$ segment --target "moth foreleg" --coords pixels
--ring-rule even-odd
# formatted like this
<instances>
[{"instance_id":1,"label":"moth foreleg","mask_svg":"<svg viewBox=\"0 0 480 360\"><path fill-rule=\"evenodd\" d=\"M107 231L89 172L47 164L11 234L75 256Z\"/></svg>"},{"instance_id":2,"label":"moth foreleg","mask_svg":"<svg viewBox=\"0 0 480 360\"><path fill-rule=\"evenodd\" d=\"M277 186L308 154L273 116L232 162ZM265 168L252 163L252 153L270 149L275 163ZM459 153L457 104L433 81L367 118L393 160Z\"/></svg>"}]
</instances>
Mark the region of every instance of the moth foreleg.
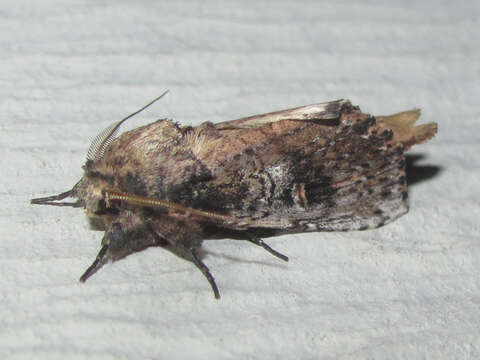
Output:
<instances>
[{"instance_id":1,"label":"moth foreleg","mask_svg":"<svg viewBox=\"0 0 480 360\"><path fill-rule=\"evenodd\" d=\"M102 246L102 247L93 263L90 265L80 278L80 282L84 282L99 269L106 263L106 254L109 246L110 245L106 244Z\"/></svg>"},{"instance_id":2,"label":"moth foreleg","mask_svg":"<svg viewBox=\"0 0 480 360\"><path fill-rule=\"evenodd\" d=\"M280 253L272 248L267 244L260 238L256 236L251 233L247 232L247 240L256 245L261 247L267 251L271 254L285 261L289 261L288 257Z\"/></svg>"},{"instance_id":3,"label":"moth foreleg","mask_svg":"<svg viewBox=\"0 0 480 360\"><path fill-rule=\"evenodd\" d=\"M201 261L198 255L197 249L193 248L191 251L192 261L207 279L214 293L214 295L216 299L220 299L220 296L219 291L214 278L210 272L209 268Z\"/></svg>"}]
</instances>

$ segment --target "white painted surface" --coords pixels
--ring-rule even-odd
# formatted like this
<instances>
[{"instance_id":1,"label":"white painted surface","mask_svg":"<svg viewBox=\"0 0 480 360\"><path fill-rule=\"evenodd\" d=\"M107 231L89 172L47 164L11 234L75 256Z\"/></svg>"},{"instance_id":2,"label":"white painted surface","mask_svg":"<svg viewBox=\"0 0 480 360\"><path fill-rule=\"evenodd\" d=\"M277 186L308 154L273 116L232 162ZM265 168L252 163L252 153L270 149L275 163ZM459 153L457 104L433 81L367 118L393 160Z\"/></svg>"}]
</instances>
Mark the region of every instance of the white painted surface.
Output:
<instances>
[{"instance_id":1,"label":"white painted surface","mask_svg":"<svg viewBox=\"0 0 480 360\"><path fill-rule=\"evenodd\" d=\"M0 5L0 165L1 171L0 248L0 354L2 359L162 359L222 359L417 358L472 359L480 357L480 215L479 46L480 10L478 1L361 1L114 1L3 0ZM421 106L424 121L437 121L441 129L436 139L412 152L424 155L418 164L443 168L437 175L410 187L411 211L401 219L378 230L347 233L312 233L268 239L271 246L291 257L286 265L253 245L225 240L206 243L207 259L223 297L216 302L206 281L194 266L160 249L149 249L106 267L81 286L76 280L98 252L101 233L90 231L80 209L31 206L28 199L67 190L79 179L89 142L101 130L169 88L172 93L128 125L135 126L166 116L186 124L222 120L346 97L369 113L386 114Z\"/></svg>"}]
</instances>

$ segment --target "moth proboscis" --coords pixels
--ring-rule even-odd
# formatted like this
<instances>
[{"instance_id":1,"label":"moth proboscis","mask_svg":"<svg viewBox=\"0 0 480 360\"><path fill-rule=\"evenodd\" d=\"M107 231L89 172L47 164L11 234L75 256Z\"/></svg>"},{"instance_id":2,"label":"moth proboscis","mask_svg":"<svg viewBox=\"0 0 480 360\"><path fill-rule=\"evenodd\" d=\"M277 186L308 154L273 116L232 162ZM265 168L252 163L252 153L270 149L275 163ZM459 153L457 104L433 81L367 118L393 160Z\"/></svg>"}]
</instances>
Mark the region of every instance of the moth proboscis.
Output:
<instances>
[{"instance_id":1,"label":"moth proboscis","mask_svg":"<svg viewBox=\"0 0 480 360\"><path fill-rule=\"evenodd\" d=\"M262 241L262 235L316 231L364 230L381 226L408 212L408 199L404 153L413 146L431 139L437 131L436 122L415 126L421 110L415 109L388 116L370 116L345 99L310 105L218 123L205 122L198 126L182 126L168 119L162 119L116 136L121 124L162 97L165 93L134 113L108 127L95 138L88 151L83 176L71 190L56 195L31 200L31 204L83 207L95 228L105 230L100 251L93 263L79 279L83 282L109 261L114 261L151 246L161 246L194 263L208 280L216 298L221 298L217 286L199 251L203 240L226 236L247 240L285 261L289 259ZM61 202L68 197L77 199L73 202Z\"/></svg>"}]
</instances>

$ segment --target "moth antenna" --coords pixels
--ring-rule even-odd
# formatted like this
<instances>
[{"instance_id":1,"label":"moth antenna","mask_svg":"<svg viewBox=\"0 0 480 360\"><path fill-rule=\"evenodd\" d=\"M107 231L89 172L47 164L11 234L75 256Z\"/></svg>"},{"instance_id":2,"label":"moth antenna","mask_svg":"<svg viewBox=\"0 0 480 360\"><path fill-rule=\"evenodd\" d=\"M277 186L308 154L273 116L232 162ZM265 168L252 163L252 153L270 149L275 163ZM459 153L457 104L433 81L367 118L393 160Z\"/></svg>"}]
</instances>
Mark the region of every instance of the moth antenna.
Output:
<instances>
[{"instance_id":1,"label":"moth antenna","mask_svg":"<svg viewBox=\"0 0 480 360\"><path fill-rule=\"evenodd\" d=\"M99 133L93 140L88 150L87 155L87 160L97 161L102 158L105 152L109 145L114 139L118 131L120 126L127 120L141 112L160 99L167 94L169 90L167 90L151 101L138 110L129 115L121 120L109 126Z\"/></svg>"},{"instance_id":2,"label":"moth antenna","mask_svg":"<svg viewBox=\"0 0 480 360\"><path fill-rule=\"evenodd\" d=\"M289 258L285 255L284 255L277 251L272 248L261 239L252 234L248 232L247 233L247 240L254 244L259 246L266 250L266 251L280 259L288 262Z\"/></svg>"},{"instance_id":3,"label":"moth antenna","mask_svg":"<svg viewBox=\"0 0 480 360\"><path fill-rule=\"evenodd\" d=\"M196 249L192 249L191 251L192 259L194 263L197 267L207 279L210 284L213 291L216 299L220 299L220 294L214 278L210 272L209 268L201 261L199 257Z\"/></svg>"},{"instance_id":4,"label":"moth antenna","mask_svg":"<svg viewBox=\"0 0 480 360\"><path fill-rule=\"evenodd\" d=\"M41 198L37 198L31 199L30 203L33 204L44 205L59 206L63 206L80 207L84 205L79 199L75 202L57 202L66 198L75 196L75 187L70 190L59 194Z\"/></svg>"},{"instance_id":5,"label":"moth antenna","mask_svg":"<svg viewBox=\"0 0 480 360\"><path fill-rule=\"evenodd\" d=\"M128 204L141 206L154 207L160 207L174 210L190 214L199 216L213 220L230 223L236 221L235 219L225 215L208 211L199 210L166 200L149 198L126 193L121 193L106 191L104 196L107 204L113 201L123 201Z\"/></svg>"}]
</instances>

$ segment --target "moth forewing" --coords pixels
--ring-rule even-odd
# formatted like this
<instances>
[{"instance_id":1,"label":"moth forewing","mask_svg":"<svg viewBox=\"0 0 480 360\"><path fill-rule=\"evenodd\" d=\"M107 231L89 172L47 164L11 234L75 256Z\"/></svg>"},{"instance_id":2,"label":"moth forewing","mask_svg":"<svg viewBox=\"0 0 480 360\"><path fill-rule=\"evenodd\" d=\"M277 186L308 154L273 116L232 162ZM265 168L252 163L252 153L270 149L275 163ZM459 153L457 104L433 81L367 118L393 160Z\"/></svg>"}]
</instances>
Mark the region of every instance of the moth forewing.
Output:
<instances>
[{"instance_id":1,"label":"moth forewing","mask_svg":"<svg viewBox=\"0 0 480 360\"><path fill-rule=\"evenodd\" d=\"M342 99L333 101L303 106L295 108L256 115L219 123L215 125L218 130L227 129L256 128L267 124L284 120L326 120L337 119L339 118L344 107L351 107L351 104L349 100Z\"/></svg>"}]
</instances>

